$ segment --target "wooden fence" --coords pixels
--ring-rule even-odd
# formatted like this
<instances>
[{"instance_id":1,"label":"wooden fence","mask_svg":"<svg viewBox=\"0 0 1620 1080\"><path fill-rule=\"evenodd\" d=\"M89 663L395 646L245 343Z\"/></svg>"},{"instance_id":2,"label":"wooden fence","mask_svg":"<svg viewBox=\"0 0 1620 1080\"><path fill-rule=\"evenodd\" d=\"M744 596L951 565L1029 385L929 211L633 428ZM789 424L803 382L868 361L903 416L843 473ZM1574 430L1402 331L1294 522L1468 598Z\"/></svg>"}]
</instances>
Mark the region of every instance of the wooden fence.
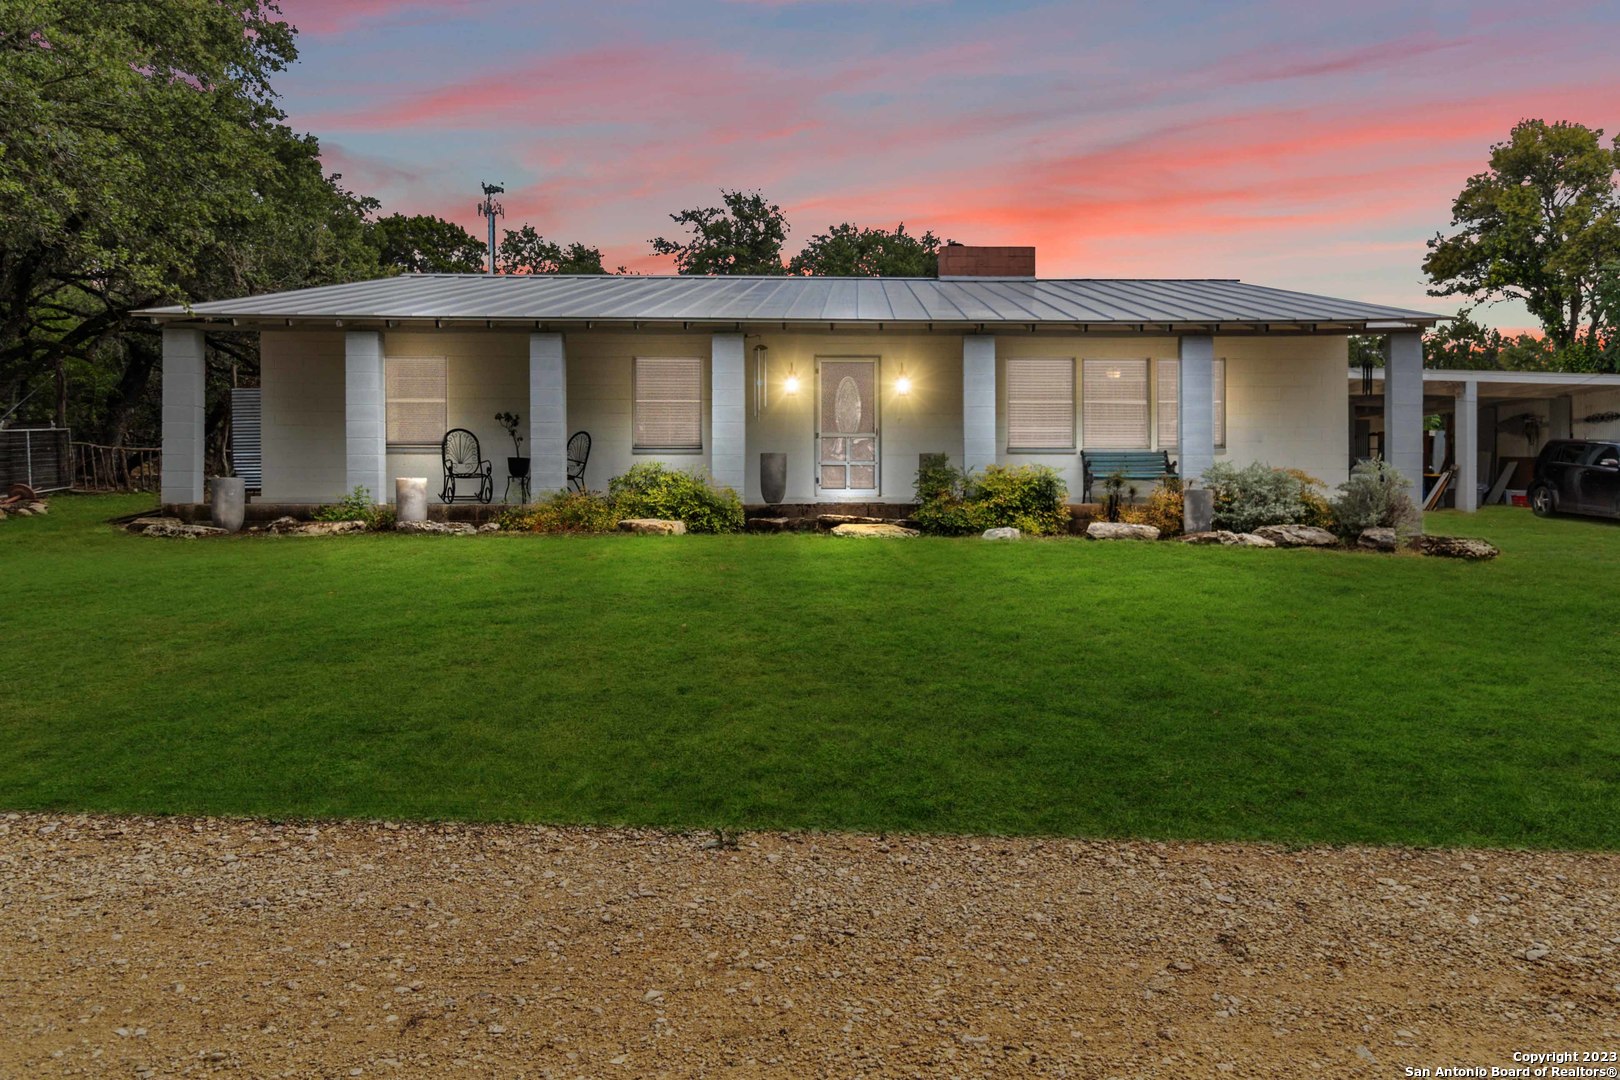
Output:
<instances>
[{"instance_id":1,"label":"wooden fence","mask_svg":"<svg viewBox=\"0 0 1620 1080\"><path fill-rule=\"evenodd\" d=\"M115 447L76 442L72 446L74 463L73 484L76 489L92 491L136 491L156 493L160 490L161 472L161 449L154 447Z\"/></svg>"}]
</instances>

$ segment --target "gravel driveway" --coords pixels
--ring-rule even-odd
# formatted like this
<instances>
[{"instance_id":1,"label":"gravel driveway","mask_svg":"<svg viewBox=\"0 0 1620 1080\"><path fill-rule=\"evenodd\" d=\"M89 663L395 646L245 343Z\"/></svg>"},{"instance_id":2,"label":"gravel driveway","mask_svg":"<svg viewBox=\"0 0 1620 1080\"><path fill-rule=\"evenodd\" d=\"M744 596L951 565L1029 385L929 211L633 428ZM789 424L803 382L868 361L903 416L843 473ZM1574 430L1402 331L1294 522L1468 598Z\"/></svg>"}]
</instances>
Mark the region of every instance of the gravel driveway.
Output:
<instances>
[{"instance_id":1,"label":"gravel driveway","mask_svg":"<svg viewBox=\"0 0 1620 1080\"><path fill-rule=\"evenodd\" d=\"M1402 1066L1510 1065L1512 1052L1620 1051L1620 856L993 839L745 833L734 848L704 836L601 829L373 823L298 823L16 815L0 817L0 1076L504 1076L1155 1076L1402 1075Z\"/></svg>"}]
</instances>

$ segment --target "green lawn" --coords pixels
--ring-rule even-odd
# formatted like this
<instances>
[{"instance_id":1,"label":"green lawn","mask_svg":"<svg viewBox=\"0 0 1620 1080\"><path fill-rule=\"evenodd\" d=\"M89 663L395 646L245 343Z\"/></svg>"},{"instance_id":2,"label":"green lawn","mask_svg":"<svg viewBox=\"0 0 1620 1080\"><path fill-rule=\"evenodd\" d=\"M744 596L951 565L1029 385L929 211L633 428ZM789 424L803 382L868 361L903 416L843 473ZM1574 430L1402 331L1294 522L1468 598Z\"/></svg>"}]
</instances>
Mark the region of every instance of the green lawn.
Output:
<instances>
[{"instance_id":1,"label":"green lawn","mask_svg":"<svg viewBox=\"0 0 1620 1080\"><path fill-rule=\"evenodd\" d=\"M102 523L149 500L59 496L49 518L0 521L0 806L107 811L493 819L647 824L1612 848L1620 847L1620 526L1501 510L1431 517L1430 530L1489 537L1505 550L1491 565L1316 551L1260 551L1058 541L1006 545L970 540L850 541L814 536L540 538L536 536L257 538L182 543L129 536Z\"/></svg>"}]
</instances>

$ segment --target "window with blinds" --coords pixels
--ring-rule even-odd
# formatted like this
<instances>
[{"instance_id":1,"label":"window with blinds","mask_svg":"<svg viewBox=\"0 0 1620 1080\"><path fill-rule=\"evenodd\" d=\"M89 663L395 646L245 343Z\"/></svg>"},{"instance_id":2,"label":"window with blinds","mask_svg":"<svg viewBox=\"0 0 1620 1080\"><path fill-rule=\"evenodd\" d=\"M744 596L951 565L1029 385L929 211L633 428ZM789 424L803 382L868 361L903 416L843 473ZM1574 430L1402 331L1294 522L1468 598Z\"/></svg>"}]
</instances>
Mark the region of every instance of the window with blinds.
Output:
<instances>
[{"instance_id":1,"label":"window with blinds","mask_svg":"<svg viewBox=\"0 0 1620 1080\"><path fill-rule=\"evenodd\" d=\"M1014 358L1006 361L1007 445L1009 450L1072 450L1075 445L1074 360L1066 358L1055 359Z\"/></svg>"},{"instance_id":2,"label":"window with blinds","mask_svg":"<svg viewBox=\"0 0 1620 1080\"><path fill-rule=\"evenodd\" d=\"M1085 448L1145 449L1150 447L1149 367L1147 359L1103 360L1086 359L1083 364L1082 397L1083 401L1082 434Z\"/></svg>"},{"instance_id":3,"label":"window with blinds","mask_svg":"<svg viewBox=\"0 0 1620 1080\"><path fill-rule=\"evenodd\" d=\"M694 357L637 357L634 366L634 449L641 450L693 451L702 449L702 359Z\"/></svg>"},{"instance_id":4,"label":"window with blinds","mask_svg":"<svg viewBox=\"0 0 1620 1080\"><path fill-rule=\"evenodd\" d=\"M1176 448L1179 443L1178 409L1179 397L1179 360L1162 359L1157 361L1156 390L1157 433L1159 448ZM1214 405L1214 446L1225 448L1226 443L1226 362L1224 358L1215 358L1212 367L1212 389Z\"/></svg>"},{"instance_id":5,"label":"window with blinds","mask_svg":"<svg viewBox=\"0 0 1620 1080\"><path fill-rule=\"evenodd\" d=\"M387 358L385 362L387 443L394 446L424 447L441 445L446 431L446 399L447 363L444 357L426 358Z\"/></svg>"}]
</instances>

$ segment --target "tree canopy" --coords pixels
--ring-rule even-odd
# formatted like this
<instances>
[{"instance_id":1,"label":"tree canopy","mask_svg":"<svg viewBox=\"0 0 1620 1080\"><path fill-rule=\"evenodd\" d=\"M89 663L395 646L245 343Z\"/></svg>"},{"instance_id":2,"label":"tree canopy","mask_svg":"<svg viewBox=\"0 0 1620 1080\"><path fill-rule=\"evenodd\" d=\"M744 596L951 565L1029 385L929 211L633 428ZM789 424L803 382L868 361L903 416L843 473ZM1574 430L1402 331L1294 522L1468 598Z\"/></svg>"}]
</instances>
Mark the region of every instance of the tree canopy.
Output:
<instances>
[{"instance_id":1,"label":"tree canopy","mask_svg":"<svg viewBox=\"0 0 1620 1080\"><path fill-rule=\"evenodd\" d=\"M369 225L370 240L382 268L407 273L480 273L486 270L487 244L458 224L430 215L407 215L395 213L377 219Z\"/></svg>"},{"instance_id":2,"label":"tree canopy","mask_svg":"<svg viewBox=\"0 0 1620 1080\"><path fill-rule=\"evenodd\" d=\"M501 274L607 274L600 249L576 242L565 245L543 238L533 226L526 223L516 230L506 230L497 250L496 268ZM615 272L626 273L625 268L621 266Z\"/></svg>"},{"instance_id":3,"label":"tree canopy","mask_svg":"<svg viewBox=\"0 0 1620 1080\"><path fill-rule=\"evenodd\" d=\"M879 228L864 228L848 223L832 226L827 232L814 235L801 252L790 260L787 271L792 274L832 276L886 276L934 277L938 271L938 253L943 242L929 230L918 236L908 234L903 221L892 231Z\"/></svg>"},{"instance_id":4,"label":"tree canopy","mask_svg":"<svg viewBox=\"0 0 1620 1080\"><path fill-rule=\"evenodd\" d=\"M723 207L692 208L670 215L672 221L688 228L690 235L682 241L659 237L650 241L654 254L674 257L679 275L779 275L787 272L781 257L788 230L784 212L779 205L767 202L761 192L721 191Z\"/></svg>"},{"instance_id":5,"label":"tree canopy","mask_svg":"<svg viewBox=\"0 0 1620 1080\"><path fill-rule=\"evenodd\" d=\"M1606 288L1612 297L1615 267L1620 264L1620 201L1615 178L1620 168L1620 144L1605 146L1602 131L1571 123L1524 120L1515 127L1507 141L1492 146L1487 170L1470 178L1453 203L1451 235L1439 234L1429 242L1423 268L1433 283L1432 296L1463 296L1477 303L1515 298L1523 301L1558 348L1572 347L1585 331L1594 342L1613 332L1612 313L1599 302Z\"/></svg>"}]
</instances>

